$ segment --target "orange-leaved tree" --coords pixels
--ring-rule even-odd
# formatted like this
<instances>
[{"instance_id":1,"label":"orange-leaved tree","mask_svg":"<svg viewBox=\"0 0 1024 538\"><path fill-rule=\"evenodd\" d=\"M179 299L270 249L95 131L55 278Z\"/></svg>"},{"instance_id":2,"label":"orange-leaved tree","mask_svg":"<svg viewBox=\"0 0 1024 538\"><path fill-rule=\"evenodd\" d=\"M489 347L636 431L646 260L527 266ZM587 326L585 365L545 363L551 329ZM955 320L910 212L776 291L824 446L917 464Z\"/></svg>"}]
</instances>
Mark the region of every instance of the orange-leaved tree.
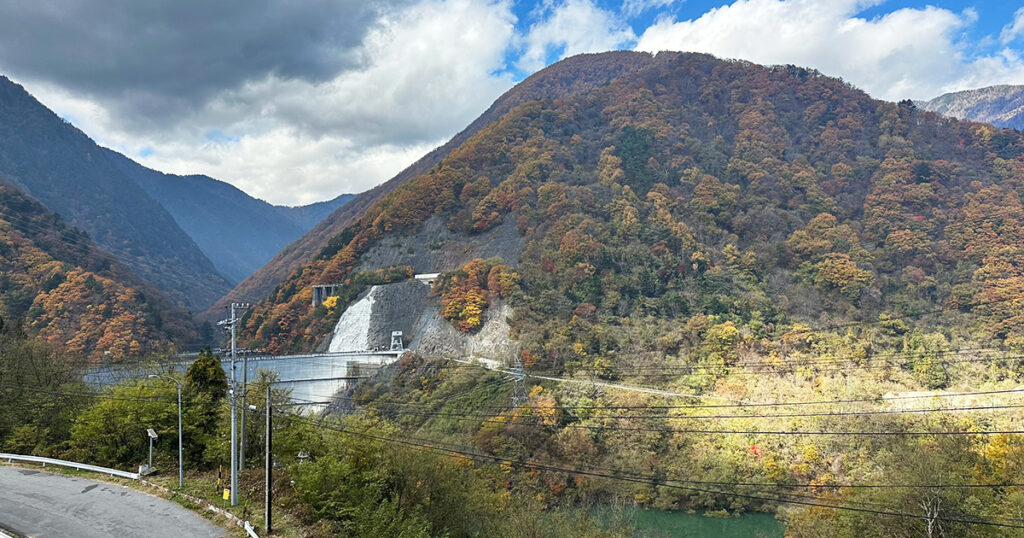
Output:
<instances>
[{"instance_id":1,"label":"orange-leaved tree","mask_svg":"<svg viewBox=\"0 0 1024 538\"><path fill-rule=\"evenodd\" d=\"M519 275L504 264L499 257L486 260L474 259L458 270L443 274L438 280L434 290L441 295L442 315L464 332L472 331L482 324L484 312L489 305L491 296L506 298L518 288Z\"/></svg>"}]
</instances>

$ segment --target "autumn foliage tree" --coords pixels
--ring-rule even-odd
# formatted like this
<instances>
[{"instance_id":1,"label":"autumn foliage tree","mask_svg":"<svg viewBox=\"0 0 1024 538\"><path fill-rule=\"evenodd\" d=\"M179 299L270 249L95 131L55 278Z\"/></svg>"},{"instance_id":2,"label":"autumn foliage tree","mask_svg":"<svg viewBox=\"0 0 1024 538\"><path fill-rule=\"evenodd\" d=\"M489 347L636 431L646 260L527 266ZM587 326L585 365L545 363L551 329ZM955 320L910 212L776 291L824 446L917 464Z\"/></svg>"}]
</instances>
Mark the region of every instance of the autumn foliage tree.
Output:
<instances>
[{"instance_id":1,"label":"autumn foliage tree","mask_svg":"<svg viewBox=\"0 0 1024 538\"><path fill-rule=\"evenodd\" d=\"M686 320L699 313L765 337L781 326L817 321L824 310L840 318L872 319L958 306L975 314L977 323L990 323L970 306L1014 283L996 263L992 255L1021 241L1024 159L1017 133L941 118L906 104L877 101L845 83L793 66L762 67L689 53L634 58L638 70L556 99L534 99L519 103L452 149L440 162L382 197L305 267L295 273L247 318L246 335L277 350L308 343L321 327L306 292L312 283L345 281L381 242L410 235L437 218L452 235L445 240L472 244L514 218L515 241L503 236L499 253L513 252L521 297L514 305L513 328L531 359L553 368L609 361L629 339L609 336L627 319ZM489 274L459 277L442 296L444 315L465 331L480 326L492 292ZM592 304L594 311L570 326L578 307ZM1011 329L997 327L988 333L1000 337ZM600 72L603 58L596 56L591 67ZM560 80L555 65L546 80Z\"/></svg>"},{"instance_id":2,"label":"autumn foliage tree","mask_svg":"<svg viewBox=\"0 0 1024 538\"><path fill-rule=\"evenodd\" d=\"M472 331L481 325L484 312L489 305L492 297L503 298L510 296L518 286L519 276L497 258L487 260L475 259L456 271L443 274L435 284L435 292L441 296L442 315L464 332Z\"/></svg>"},{"instance_id":3,"label":"autumn foliage tree","mask_svg":"<svg viewBox=\"0 0 1024 538\"><path fill-rule=\"evenodd\" d=\"M85 234L67 225L57 216L0 179L0 312L9 319L22 321L26 330L71 353L117 360L140 357L146 352L166 350L175 341L189 341L195 336L194 328L186 313L175 309L156 290L133 275L119 263L93 245Z\"/></svg>"}]
</instances>

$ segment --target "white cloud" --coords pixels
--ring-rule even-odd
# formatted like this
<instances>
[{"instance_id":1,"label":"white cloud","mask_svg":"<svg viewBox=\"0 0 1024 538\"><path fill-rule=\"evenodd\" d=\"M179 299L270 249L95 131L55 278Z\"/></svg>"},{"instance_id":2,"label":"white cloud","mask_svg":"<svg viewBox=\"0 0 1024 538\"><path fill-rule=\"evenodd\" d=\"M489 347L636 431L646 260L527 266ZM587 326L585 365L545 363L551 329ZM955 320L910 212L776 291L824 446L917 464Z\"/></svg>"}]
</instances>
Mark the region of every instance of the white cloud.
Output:
<instances>
[{"instance_id":1,"label":"white cloud","mask_svg":"<svg viewBox=\"0 0 1024 538\"><path fill-rule=\"evenodd\" d=\"M323 200L343 192L358 192L394 175L442 142L438 140L426 143L403 145L382 144L369 147L360 147L342 138L334 136L309 137L291 128L280 128L257 135L244 135L237 140L226 142L210 142L197 146L185 143L171 143L163 145L158 152L140 161L154 168L172 173L189 174L199 170L218 179L231 178L230 182L253 196L280 204L297 205Z\"/></svg>"},{"instance_id":2,"label":"white cloud","mask_svg":"<svg viewBox=\"0 0 1024 538\"><path fill-rule=\"evenodd\" d=\"M663 18L646 30L638 40L637 49L646 51L675 50L706 52L722 57L739 58L766 64L793 64L817 68L828 75L840 76L877 97L893 100L908 98L927 99L950 90L963 88L967 82L990 84L1021 80L1024 68L1018 58L1011 54L969 59L958 41L962 29L973 21L971 12L959 14L940 8L900 9L870 20L856 16L864 9L880 2L876 0L738 0L732 4L713 9L694 20L678 21Z\"/></svg>"},{"instance_id":3,"label":"white cloud","mask_svg":"<svg viewBox=\"0 0 1024 538\"><path fill-rule=\"evenodd\" d=\"M323 82L269 76L223 91L175 125L127 132L103 106L45 83L27 83L26 87L59 114L71 117L76 125L101 142L157 170L182 174L204 174L232 183L249 193L275 203L295 204L327 199L343 192L360 192L381 183L466 126L514 82L509 74L501 74L507 50L513 45L515 20L508 1L424 0L408 9L387 12L370 28L357 52L360 65ZM227 139L210 140L209 132L223 133ZM140 156L150 147L153 154Z\"/></svg>"},{"instance_id":4,"label":"white cloud","mask_svg":"<svg viewBox=\"0 0 1024 538\"><path fill-rule=\"evenodd\" d=\"M947 91L1005 83L1024 83L1024 58L1008 44L1024 35L1024 7L999 35L984 43L970 43L965 36L980 15L969 8L960 13L938 8L898 9L868 20L859 14L884 0L736 0L692 20L676 20L664 14L638 38L625 20L638 14L664 8L674 0L626 0L616 12L600 8L595 0L539 0L521 22L513 14L513 0L395 0L358 13L373 13L373 22L340 47L329 42L306 46L281 38L297 50L314 49L314 55L343 55L344 62L322 59L316 66L343 66L323 76L296 76L285 70L248 71L212 88L204 98L163 116L134 115L117 103L42 74L22 75L19 79L35 96L100 142L157 169L180 174L209 174L274 203L297 204L327 199L343 192L358 192L379 184L466 126L515 81L508 71L513 65L529 73L545 66L550 59L632 46L645 51L680 50L708 52L720 57L814 67L829 75L840 76L876 96L889 99L930 98ZM981 57L970 51L999 49ZM517 35L515 25L528 28Z\"/></svg>"},{"instance_id":5,"label":"white cloud","mask_svg":"<svg viewBox=\"0 0 1024 538\"><path fill-rule=\"evenodd\" d=\"M662 8L684 1L685 0L626 0L622 3L621 12L628 17L634 17L650 10Z\"/></svg>"},{"instance_id":6,"label":"white cloud","mask_svg":"<svg viewBox=\"0 0 1024 538\"><path fill-rule=\"evenodd\" d=\"M597 7L591 0L566 0L551 9L551 13L544 19L532 26L524 39L525 49L517 64L520 69L529 72L535 71L545 66L550 55L555 53L559 59L581 53L614 50L631 44L637 39L631 28L617 18L615 14Z\"/></svg>"},{"instance_id":7,"label":"white cloud","mask_svg":"<svg viewBox=\"0 0 1024 538\"><path fill-rule=\"evenodd\" d=\"M1021 37L1024 37L1024 7L1018 9L1015 13L1013 21L1005 26L1000 33L1000 40L1005 45Z\"/></svg>"},{"instance_id":8,"label":"white cloud","mask_svg":"<svg viewBox=\"0 0 1024 538\"><path fill-rule=\"evenodd\" d=\"M270 118L287 122L313 135L343 132L353 141L373 144L418 141L453 134L480 113L503 91L513 84L511 76L490 74L503 66L505 52L512 41L514 20L506 3L483 4L466 0L426 1L405 11L386 17L369 32L360 52L364 59L364 68L345 72L325 83L317 84L295 79L269 78L223 94L213 104L210 109L229 111L243 104L242 111L259 110L261 122Z\"/></svg>"}]
</instances>

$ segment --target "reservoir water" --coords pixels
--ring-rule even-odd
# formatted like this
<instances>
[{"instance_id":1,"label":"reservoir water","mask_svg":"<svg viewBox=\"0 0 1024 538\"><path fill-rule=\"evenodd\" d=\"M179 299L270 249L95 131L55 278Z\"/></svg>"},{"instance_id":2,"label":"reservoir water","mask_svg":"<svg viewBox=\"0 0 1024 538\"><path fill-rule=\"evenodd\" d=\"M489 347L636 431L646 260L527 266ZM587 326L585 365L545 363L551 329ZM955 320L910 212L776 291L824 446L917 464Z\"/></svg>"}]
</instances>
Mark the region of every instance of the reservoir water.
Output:
<instances>
[{"instance_id":1,"label":"reservoir water","mask_svg":"<svg viewBox=\"0 0 1024 538\"><path fill-rule=\"evenodd\" d=\"M709 517L700 514L677 511L647 510L637 509L632 514L633 523L648 536L680 538L703 538L707 537L724 538L780 538L784 536L785 526L771 514L751 513L729 518Z\"/></svg>"}]
</instances>

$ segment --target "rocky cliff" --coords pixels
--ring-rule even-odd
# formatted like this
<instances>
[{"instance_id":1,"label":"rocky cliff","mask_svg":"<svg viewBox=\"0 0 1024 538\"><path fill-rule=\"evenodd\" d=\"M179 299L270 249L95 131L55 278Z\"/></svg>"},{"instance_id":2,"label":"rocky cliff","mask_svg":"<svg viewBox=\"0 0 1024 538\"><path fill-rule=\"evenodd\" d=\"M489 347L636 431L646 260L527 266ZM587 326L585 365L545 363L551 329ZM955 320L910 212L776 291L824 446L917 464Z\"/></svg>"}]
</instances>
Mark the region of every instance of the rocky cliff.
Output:
<instances>
[{"instance_id":1,"label":"rocky cliff","mask_svg":"<svg viewBox=\"0 0 1024 538\"><path fill-rule=\"evenodd\" d=\"M483 324L479 330L470 334L461 332L441 316L439 301L427 284L416 281L371 286L345 309L333 331L319 347L319 351L355 351L388 349L393 331L403 332L405 347L431 357L481 358L506 361L517 352L517 347L509 334L508 318L512 309L503 301L497 301L485 312Z\"/></svg>"}]
</instances>

